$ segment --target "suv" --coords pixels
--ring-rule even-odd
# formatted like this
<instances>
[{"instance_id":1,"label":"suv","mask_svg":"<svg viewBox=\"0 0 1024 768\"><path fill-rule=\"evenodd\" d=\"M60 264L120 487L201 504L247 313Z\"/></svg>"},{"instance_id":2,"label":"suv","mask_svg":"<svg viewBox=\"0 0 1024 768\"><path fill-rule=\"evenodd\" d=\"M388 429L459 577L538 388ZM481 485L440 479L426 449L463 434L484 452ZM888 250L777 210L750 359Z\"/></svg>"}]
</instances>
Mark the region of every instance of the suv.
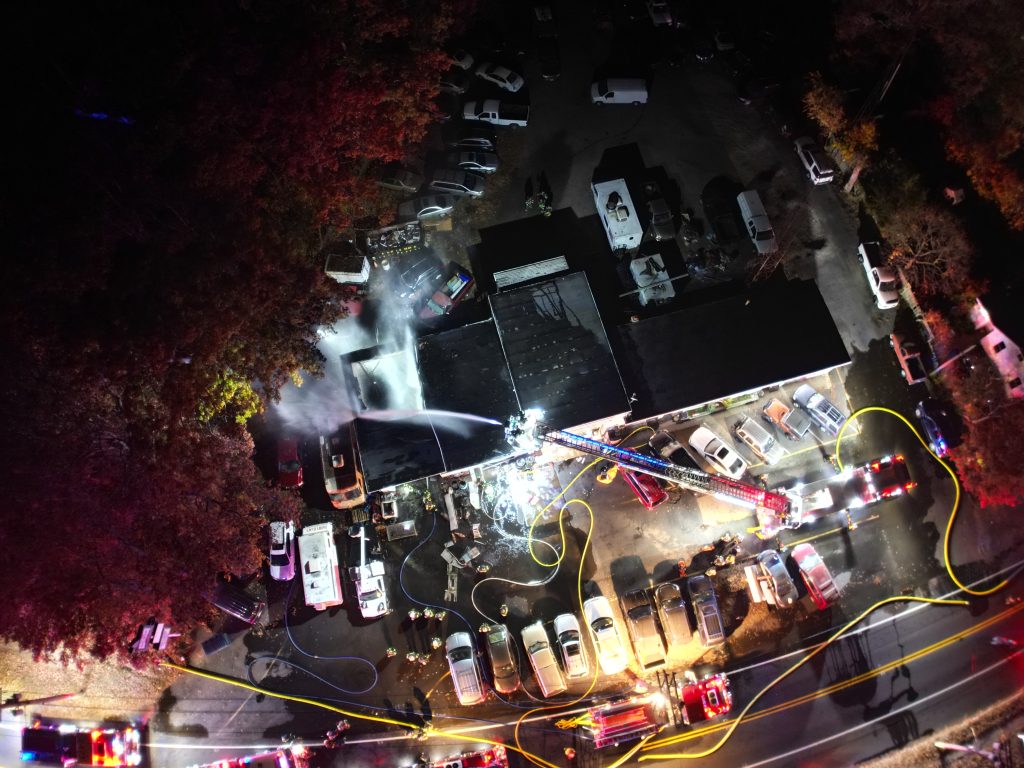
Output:
<instances>
[{"instance_id":1,"label":"suv","mask_svg":"<svg viewBox=\"0 0 1024 768\"><path fill-rule=\"evenodd\" d=\"M830 159L818 146L814 140L808 137L800 137L794 143L795 150L805 170L807 177L816 185L821 185L831 183L835 175L835 169Z\"/></svg>"},{"instance_id":2,"label":"suv","mask_svg":"<svg viewBox=\"0 0 1024 768\"><path fill-rule=\"evenodd\" d=\"M446 643L446 654L450 670L450 674L459 703L466 706L482 703L485 698L482 681L477 667L471 635L467 632L457 632L448 636Z\"/></svg>"},{"instance_id":3,"label":"suv","mask_svg":"<svg viewBox=\"0 0 1024 768\"><path fill-rule=\"evenodd\" d=\"M668 644L669 650L680 647L688 643L691 638L691 631L687 616L686 605L680 589L677 584L669 582L658 585L654 590L654 600L663 631Z\"/></svg>"},{"instance_id":4,"label":"suv","mask_svg":"<svg viewBox=\"0 0 1024 768\"><path fill-rule=\"evenodd\" d=\"M511 642L511 637L505 625L489 625L486 635L486 644L491 667L492 677L495 690L502 694L510 694L517 690L520 684L520 678L515 664Z\"/></svg>"},{"instance_id":5,"label":"suv","mask_svg":"<svg viewBox=\"0 0 1024 768\"><path fill-rule=\"evenodd\" d=\"M589 663L583 642L579 623L575 615L571 613L563 613L554 618L554 629L566 676L571 679L585 677L589 672Z\"/></svg>"},{"instance_id":6,"label":"suv","mask_svg":"<svg viewBox=\"0 0 1024 768\"><path fill-rule=\"evenodd\" d=\"M549 698L565 691L567 687L563 678L542 622L538 621L533 624L524 627L521 634L524 645L538 684L544 697Z\"/></svg>"},{"instance_id":7,"label":"suv","mask_svg":"<svg viewBox=\"0 0 1024 768\"><path fill-rule=\"evenodd\" d=\"M205 600L222 611L250 625L256 625L266 605L263 601L253 597L247 592L232 582L218 580L213 588L202 595Z\"/></svg>"},{"instance_id":8,"label":"suv","mask_svg":"<svg viewBox=\"0 0 1024 768\"><path fill-rule=\"evenodd\" d=\"M654 610L645 590L635 590L622 597L621 603L629 634L638 660L643 671L649 672L664 665L666 661L665 648L659 635L654 616Z\"/></svg>"},{"instance_id":9,"label":"suv","mask_svg":"<svg viewBox=\"0 0 1024 768\"><path fill-rule=\"evenodd\" d=\"M273 521L269 526L269 570L271 578L278 581L288 581L295 577L295 526L294 522Z\"/></svg>"},{"instance_id":10,"label":"suv","mask_svg":"<svg viewBox=\"0 0 1024 768\"><path fill-rule=\"evenodd\" d=\"M781 557L777 551L768 549L758 554L757 561L765 578L771 583L776 603L779 607L788 607L795 603L797 595L796 587Z\"/></svg>"},{"instance_id":11,"label":"suv","mask_svg":"<svg viewBox=\"0 0 1024 768\"><path fill-rule=\"evenodd\" d=\"M786 457L786 452L778 442L775 437L759 424L750 418L745 418L736 428L736 436L770 467Z\"/></svg>"},{"instance_id":12,"label":"suv","mask_svg":"<svg viewBox=\"0 0 1024 768\"><path fill-rule=\"evenodd\" d=\"M650 230L653 234L656 241L667 240L673 239L675 235L674 223L672 214L665 200L661 198L656 198L647 202L647 206L650 216Z\"/></svg>"},{"instance_id":13,"label":"suv","mask_svg":"<svg viewBox=\"0 0 1024 768\"><path fill-rule=\"evenodd\" d=\"M921 357L921 353L913 342L907 341L899 334L893 332L890 336L890 345L894 352L900 367L900 371L907 384L914 384L921 383L927 380L928 374Z\"/></svg>"},{"instance_id":14,"label":"suv","mask_svg":"<svg viewBox=\"0 0 1024 768\"><path fill-rule=\"evenodd\" d=\"M400 275L400 286L399 297L408 299L413 298L422 288L439 283L444 278L444 273L436 259L431 256L422 256L410 262Z\"/></svg>"},{"instance_id":15,"label":"suv","mask_svg":"<svg viewBox=\"0 0 1024 768\"><path fill-rule=\"evenodd\" d=\"M431 191L459 196L465 196L477 198L484 195L485 181L482 176L458 170L446 169L441 169L434 172L427 186Z\"/></svg>"},{"instance_id":16,"label":"suv","mask_svg":"<svg viewBox=\"0 0 1024 768\"><path fill-rule=\"evenodd\" d=\"M846 420L846 416L828 400L809 385L803 384L794 392L793 397L794 402L806 411L821 430L833 436L837 436Z\"/></svg>"},{"instance_id":17,"label":"suv","mask_svg":"<svg viewBox=\"0 0 1024 768\"><path fill-rule=\"evenodd\" d=\"M792 556L800 570L802 578L814 603L819 610L824 610L828 605L839 597L839 592L827 567L812 545L806 543L802 543L793 548Z\"/></svg>"},{"instance_id":18,"label":"suv","mask_svg":"<svg viewBox=\"0 0 1024 768\"><path fill-rule=\"evenodd\" d=\"M709 647L722 644L725 640L725 636L714 587L710 579L706 575L700 574L689 578L687 582L687 588L693 608L697 625L698 634L703 645Z\"/></svg>"},{"instance_id":19,"label":"suv","mask_svg":"<svg viewBox=\"0 0 1024 768\"><path fill-rule=\"evenodd\" d=\"M806 413L798 408L794 408L777 399L772 399L762 408L762 418L769 423L776 425L789 440L800 440L805 436L812 426L812 421Z\"/></svg>"}]
</instances>

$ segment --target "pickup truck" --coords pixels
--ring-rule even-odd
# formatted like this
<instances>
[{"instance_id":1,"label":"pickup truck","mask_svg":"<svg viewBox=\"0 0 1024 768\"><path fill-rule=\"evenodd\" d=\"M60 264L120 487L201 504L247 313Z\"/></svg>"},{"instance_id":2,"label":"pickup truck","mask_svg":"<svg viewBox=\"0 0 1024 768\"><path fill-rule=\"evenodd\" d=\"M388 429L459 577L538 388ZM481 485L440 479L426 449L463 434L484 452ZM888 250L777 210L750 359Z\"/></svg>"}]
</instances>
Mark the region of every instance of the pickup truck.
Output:
<instances>
[{"instance_id":1,"label":"pickup truck","mask_svg":"<svg viewBox=\"0 0 1024 768\"><path fill-rule=\"evenodd\" d=\"M860 244L858 248L858 256L865 273L877 307L881 309L892 309L898 305L899 297L899 279L894 271L884 263L880 243L872 241Z\"/></svg>"},{"instance_id":2,"label":"pickup truck","mask_svg":"<svg viewBox=\"0 0 1024 768\"><path fill-rule=\"evenodd\" d=\"M516 127L528 125L529 105L504 103L496 99L486 99L488 100L466 102L463 109L463 115L465 119L490 123L496 125Z\"/></svg>"},{"instance_id":3,"label":"pickup truck","mask_svg":"<svg viewBox=\"0 0 1024 768\"><path fill-rule=\"evenodd\" d=\"M921 357L921 353L913 342L907 341L899 334L893 333L890 336L890 345L893 349L900 367L901 374L908 384L914 384L924 382L928 377L927 371Z\"/></svg>"},{"instance_id":4,"label":"pickup truck","mask_svg":"<svg viewBox=\"0 0 1024 768\"><path fill-rule=\"evenodd\" d=\"M801 410L787 405L779 399L772 399L763 407L762 416L765 421L778 427L786 437L792 440L800 440L805 436L812 426L812 422L809 416Z\"/></svg>"}]
</instances>

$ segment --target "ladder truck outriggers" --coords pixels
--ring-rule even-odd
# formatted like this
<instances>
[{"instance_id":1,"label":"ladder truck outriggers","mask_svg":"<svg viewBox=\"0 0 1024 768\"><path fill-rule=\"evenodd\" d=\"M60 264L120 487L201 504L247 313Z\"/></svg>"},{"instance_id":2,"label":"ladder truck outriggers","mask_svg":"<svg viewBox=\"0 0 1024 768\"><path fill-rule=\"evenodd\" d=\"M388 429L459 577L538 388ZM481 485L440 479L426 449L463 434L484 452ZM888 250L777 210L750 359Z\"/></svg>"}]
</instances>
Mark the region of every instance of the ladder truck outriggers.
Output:
<instances>
[{"instance_id":1,"label":"ladder truck outriggers","mask_svg":"<svg viewBox=\"0 0 1024 768\"><path fill-rule=\"evenodd\" d=\"M540 422L541 412L531 409L519 415L511 417L505 434L510 444L527 452L539 451L541 441L553 443L579 452L606 459L626 468L651 475L695 492L710 495L717 499L755 511L760 528L758 532L762 538L772 537L781 530L798 528L803 522L799 500L783 493L773 492L757 486L673 464L667 461L562 430L552 429Z\"/></svg>"}]
</instances>

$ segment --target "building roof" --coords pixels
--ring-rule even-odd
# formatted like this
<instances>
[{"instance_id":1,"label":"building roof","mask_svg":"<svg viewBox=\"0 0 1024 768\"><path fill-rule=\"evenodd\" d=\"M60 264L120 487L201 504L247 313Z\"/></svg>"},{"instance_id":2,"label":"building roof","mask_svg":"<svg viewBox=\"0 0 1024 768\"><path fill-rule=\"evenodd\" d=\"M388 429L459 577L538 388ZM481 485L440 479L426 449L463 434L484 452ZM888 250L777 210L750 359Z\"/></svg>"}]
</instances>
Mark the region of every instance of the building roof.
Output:
<instances>
[{"instance_id":1,"label":"building roof","mask_svg":"<svg viewBox=\"0 0 1024 768\"><path fill-rule=\"evenodd\" d=\"M1024 303L1024 274L1017 274L1007 281L1003 281L991 287L981 300L990 317L991 323L1017 345L1024 348L1024 312L1021 308Z\"/></svg>"},{"instance_id":2,"label":"building roof","mask_svg":"<svg viewBox=\"0 0 1024 768\"><path fill-rule=\"evenodd\" d=\"M399 353L384 354L357 364L355 375L362 402L368 409L356 421L360 458L368 492L446 472L496 461L512 454L503 432L507 419L519 409L494 322L487 320L418 339L417 358ZM407 381L411 378L419 380L419 389L415 394L396 385L393 380ZM386 402L374 402L374 392L385 390ZM497 422L485 423L453 414L463 414Z\"/></svg>"},{"instance_id":3,"label":"building roof","mask_svg":"<svg viewBox=\"0 0 1024 768\"><path fill-rule=\"evenodd\" d=\"M794 379L850 363L850 357L816 284L812 280L763 282L742 289L738 294L697 304L669 313L618 327L622 351L618 359L628 388L636 397L632 411L633 421L653 417Z\"/></svg>"},{"instance_id":4,"label":"building roof","mask_svg":"<svg viewBox=\"0 0 1024 768\"><path fill-rule=\"evenodd\" d=\"M627 412L629 405L609 343L585 275L579 272L490 296L491 309L521 409L539 408L544 411L544 422L559 429L582 425Z\"/></svg>"}]
</instances>

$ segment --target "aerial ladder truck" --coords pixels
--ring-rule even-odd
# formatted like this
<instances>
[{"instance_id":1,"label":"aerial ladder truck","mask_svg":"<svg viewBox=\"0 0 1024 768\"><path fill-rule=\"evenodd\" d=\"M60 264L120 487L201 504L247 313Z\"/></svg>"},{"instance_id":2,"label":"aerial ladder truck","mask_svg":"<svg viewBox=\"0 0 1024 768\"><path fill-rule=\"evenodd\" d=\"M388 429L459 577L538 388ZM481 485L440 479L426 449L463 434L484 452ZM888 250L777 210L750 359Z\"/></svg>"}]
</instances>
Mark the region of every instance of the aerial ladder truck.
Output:
<instances>
[{"instance_id":1,"label":"aerial ladder truck","mask_svg":"<svg viewBox=\"0 0 1024 768\"><path fill-rule=\"evenodd\" d=\"M541 442L547 442L613 462L624 468L648 474L694 492L709 495L722 501L755 511L759 525L759 535L764 538L774 536L779 530L797 528L803 521L798 500L782 493L772 492L757 486L673 464L667 461L624 448L562 430L553 429L539 421L539 412L530 410L511 418L505 432L510 445L528 453L539 451Z\"/></svg>"}]
</instances>

